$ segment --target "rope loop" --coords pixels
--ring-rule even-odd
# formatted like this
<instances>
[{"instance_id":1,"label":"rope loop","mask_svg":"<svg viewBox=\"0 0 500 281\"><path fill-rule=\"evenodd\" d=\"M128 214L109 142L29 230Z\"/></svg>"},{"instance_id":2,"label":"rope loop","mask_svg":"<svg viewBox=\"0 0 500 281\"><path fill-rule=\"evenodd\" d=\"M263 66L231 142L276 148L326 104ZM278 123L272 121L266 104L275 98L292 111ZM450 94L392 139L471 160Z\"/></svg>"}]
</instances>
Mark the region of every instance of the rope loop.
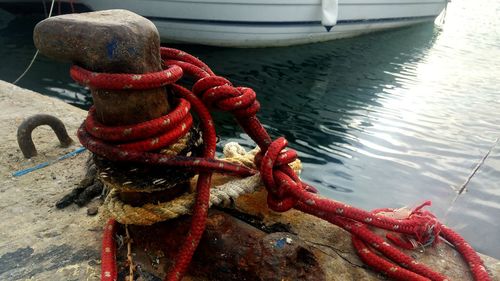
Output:
<instances>
[{"instance_id":1,"label":"rope loop","mask_svg":"<svg viewBox=\"0 0 500 281\"><path fill-rule=\"evenodd\" d=\"M161 58L165 60L166 61L171 60L182 61L193 65L197 67L201 70L206 72L209 76L215 76L215 75L211 69L203 62L197 58L183 51L176 49L172 48L160 47L160 50Z\"/></svg>"},{"instance_id":2,"label":"rope loop","mask_svg":"<svg viewBox=\"0 0 500 281\"><path fill-rule=\"evenodd\" d=\"M129 126L107 126L97 121L96 110L94 106L91 107L85 122L85 128L91 135L99 139L112 142L123 141L128 141L155 136L180 125L185 120L188 118L189 112L191 105L188 101L182 98L179 98L173 110L167 114L158 118Z\"/></svg>"},{"instance_id":3,"label":"rope loop","mask_svg":"<svg viewBox=\"0 0 500 281\"><path fill-rule=\"evenodd\" d=\"M140 152L152 151L160 149L170 145L176 142L182 137L187 134L191 128L194 120L189 112L189 107L187 103L180 101L176 109L169 114L156 119L137 124L125 126L106 127L97 121L95 117L95 109L91 108L85 121L82 126L85 128L85 132L88 134L87 138L93 143L112 145L122 150L122 153L135 151ZM85 142L81 134L79 134L81 143ZM97 150L90 150L93 152L99 154Z\"/></svg>"},{"instance_id":4,"label":"rope loop","mask_svg":"<svg viewBox=\"0 0 500 281\"><path fill-rule=\"evenodd\" d=\"M181 67L176 65L172 65L165 69L157 72L142 74L110 73L105 73L93 72L76 65L73 65L70 70L70 75L74 80L82 85L92 89L113 90L141 90L159 88L178 81L183 75L183 71Z\"/></svg>"},{"instance_id":5,"label":"rope loop","mask_svg":"<svg viewBox=\"0 0 500 281\"><path fill-rule=\"evenodd\" d=\"M192 90L192 91L195 95L199 96L204 92L211 88L226 85L232 86L231 82L225 78L220 76L210 76L200 79L193 85Z\"/></svg>"}]
</instances>

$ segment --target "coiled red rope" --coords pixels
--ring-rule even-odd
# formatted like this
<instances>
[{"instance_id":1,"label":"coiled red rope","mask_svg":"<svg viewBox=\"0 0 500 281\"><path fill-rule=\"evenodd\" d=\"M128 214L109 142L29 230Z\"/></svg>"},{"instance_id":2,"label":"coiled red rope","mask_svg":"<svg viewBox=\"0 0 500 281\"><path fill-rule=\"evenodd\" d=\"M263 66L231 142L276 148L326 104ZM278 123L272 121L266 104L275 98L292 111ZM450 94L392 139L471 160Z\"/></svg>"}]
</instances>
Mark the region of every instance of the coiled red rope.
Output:
<instances>
[{"instance_id":1,"label":"coiled red rope","mask_svg":"<svg viewBox=\"0 0 500 281\"><path fill-rule=\"evenodd\" d=\"M161 48L160 52L166 69L157 73L141 74L108 74L91 72L74 65L70 73L76 81L92 88L107 89L146 89L169 86L178 97L176 107L166 116L132 126L106 127L95 120L95 111L91 109L87 118L78 133L80 140L90 151L114 161L126 161L170 166L195 170L200 173L197 185L197 195L190 230L165 280L180 280L184 274L205 228L208 206L211 177L212 172L227 172L246 177L257 172L240 165L236 165L214 159L216 139L214 124L207 107L231 112L245 132L254 140L261 149L255 160L268 193L267 204L272 210L282 212L294 208L328 221L352 233L354 246L363 261L373 268L397 280L449 280L444 276L417 262L372 232L368 226L378 227L405 235L424 245L437 243L441 239L445 239L455 246L467 263L475 280L482 281L491 280L479 256L459 235L443 225L430 213L422 209L428 202L417 208L406 219L396 219L381 215L380 212L368 212L315 194L315 188L301 181L288 165L298 157L294 150L286 150L287 142L284 138L272 140L256 116L260 106L252 89L244 87L234 87L227 79L215 75L209 67L198 59L182 51L169 48ZM203 136L203 154L201 158L177 156L171 157L152 152L175 142L191 128L192 118L188 111L192 108L200 119ZM105 228L102 257L102 280L116 280L115 249L113 239L115 223L112 219ZM174 83L185 75L190 76L195 82L191 90ZM402 245L394 236L387 236L392 241ZM384 255L387 259L375 254L374 250Z\"/></svg>"}]
</instances>

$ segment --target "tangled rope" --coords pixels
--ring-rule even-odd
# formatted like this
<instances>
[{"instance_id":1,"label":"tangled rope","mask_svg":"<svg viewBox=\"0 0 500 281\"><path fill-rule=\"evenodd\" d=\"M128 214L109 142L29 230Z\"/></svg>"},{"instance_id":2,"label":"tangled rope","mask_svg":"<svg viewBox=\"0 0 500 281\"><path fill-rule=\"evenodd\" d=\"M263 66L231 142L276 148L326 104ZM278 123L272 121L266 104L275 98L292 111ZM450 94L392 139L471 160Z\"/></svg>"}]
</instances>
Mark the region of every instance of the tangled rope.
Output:
<instances>
[{"instance_id":1,"label":"tangled rope","mask_svg":"<svg viewBox=\"0 0 500 281\"><path fill-rule=\"evenodd\" d=\"M77 81L92 88L107 89L144 89L168 86L178 98L176 108L166 116L134 126L129 126L114 128L109 136L101 133L107 129L94 121L92 109L78 133L81 143L94 153L114 161L126 161L170 166L194 170L199 173L191 226L186 238L165 280L180 280L187 268L204 230L210 199L210 185L212 172L223 172L244 177L254 175L256 171L247 167L214 159L216 136L213 122L207 107L231 112L242 128L257 144L261 151L255 156L255 162L268 193L267 204L272 210L282 212L294 208L335 224L350 232L353 236L353 243L362 259L370 266L397 280L448 280L444 276L417 262L372 232L368 225L396 232L416 240L421 245L433 244L444 238L455 246L467 263L475 280L491 280L479 256L460 236L440 223L430 212L423 210L427 203L416 209L403 219L397 219L382 215L378 212L367 212L342 203L320 197L315 192L315 188L301 181L289 164L298 157L294 150L286 150L287 142L284 138L272 140L256 116L260 106L252 89L244 87L234 87L228 80L213 73L210 68L198 59L182 51L162 47L160 51L166 70L155 73L137 75L131 74L109 74L89 72L77 66L72 66L71 75ZM192 123L188 105L198 114L203 135L203 156L198 158L192 157L168 156L153 152L163 146L171 144L188 131ZM115 224L113 220L106 228L103 246L102 280L116 280L116 264L113 256L106 251L111 248L110 228ZM191 90L175 84L184 74L194 79L194 84ZM118 146L109 143L114 137L125 143ZM374 249L386 256L387 260L374 253Z\"/></svg>"}]
</instances>

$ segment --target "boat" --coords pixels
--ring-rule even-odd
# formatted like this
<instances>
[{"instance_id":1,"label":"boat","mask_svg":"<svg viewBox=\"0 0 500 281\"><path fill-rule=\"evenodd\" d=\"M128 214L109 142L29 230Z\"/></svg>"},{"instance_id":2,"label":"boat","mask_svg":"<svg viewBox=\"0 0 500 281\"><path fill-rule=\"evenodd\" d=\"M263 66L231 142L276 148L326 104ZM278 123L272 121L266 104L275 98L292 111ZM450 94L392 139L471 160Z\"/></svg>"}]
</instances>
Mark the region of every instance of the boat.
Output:
<instances>
[{"instance_id":1,"label":"boat","mask_svg":"<svg viewBox=\"0 0 500 281\"><path fill-rule=\"evenodd\" d=\"M184 43L236 47L258 47L285 46L326 41L330 40L355 36L371 32L428 22L432 22L445 8L448 0L140 0L123 0L119 1L107 0L75 0L66 2L82 4L91 10L126 9L150 19L157 27L163 42L172 43Z\"/></svg>"},{"instance_id":2,"label":"boat","mask_svg":"<svg viewBox=\"0 0 500 281\"><path fill-rule=\"evenodd\" d=\"M110 0L80 0L92 10L100 10L121 8L131 10L153 21L159 30L162 40L166 42L203 44L208 45L238 47L256 47L285 46L325 41L354 36L370 32L433 21L445 8L447 0L254 0L179 0L171 1L145 0L141 1L133 0L114 1Z\"/></svg>"}]
</instances>

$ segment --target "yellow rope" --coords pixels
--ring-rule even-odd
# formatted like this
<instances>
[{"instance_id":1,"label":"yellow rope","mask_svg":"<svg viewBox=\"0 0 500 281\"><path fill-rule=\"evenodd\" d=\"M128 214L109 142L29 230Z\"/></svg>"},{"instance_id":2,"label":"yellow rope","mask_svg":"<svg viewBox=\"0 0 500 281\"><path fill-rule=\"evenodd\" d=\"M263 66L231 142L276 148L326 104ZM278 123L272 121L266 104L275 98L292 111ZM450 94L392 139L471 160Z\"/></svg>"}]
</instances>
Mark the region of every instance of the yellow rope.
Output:
<instances>
[{"instance_id":1,"label":"yellow rope","mask_svg":"<svg viewBox=\"0 0 500 281\"><path fill-rule=\"evenodd\" d=\"M161 150L160 153L170 156L174 156L179 154L180 152L186 148L191 137L191 133L189 132L188 132L175 143Z\"/></svg>"},{"instance_id":2,"label":"yellow rope","mask_svg":"<svg viewBox=\"0 0 500 281\"><path fill-rule=\"evenodd\" d=\"M119 222L123 224L146 225L151 225L158 222L172 219L185 214L189 213L194 203L194 193L189 193L182 195L171 201L154 204L149 203L139 207L135 207L124 203L118 197L118 193L113 188L108 195L104 203L104 205L112 216Z\"/></svg>"}]
</instances>

